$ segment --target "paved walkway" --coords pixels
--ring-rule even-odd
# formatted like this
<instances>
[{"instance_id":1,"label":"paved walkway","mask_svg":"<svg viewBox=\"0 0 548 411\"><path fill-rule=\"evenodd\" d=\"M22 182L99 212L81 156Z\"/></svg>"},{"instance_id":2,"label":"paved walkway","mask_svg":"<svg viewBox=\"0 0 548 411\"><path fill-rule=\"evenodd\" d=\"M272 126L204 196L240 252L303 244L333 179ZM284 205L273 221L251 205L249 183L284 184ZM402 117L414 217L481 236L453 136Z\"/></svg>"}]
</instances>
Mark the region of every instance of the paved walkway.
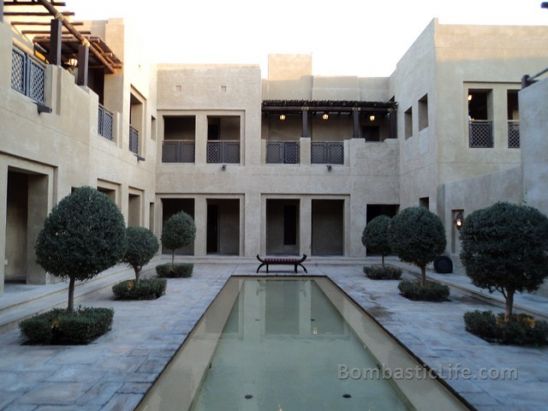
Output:
<instances>
[{"instance_id":1,"label":"paved walkway","mask_svg":"<svg viewBox=\"0 0 548 411\"><path fill-rule=\"evenodd\" d=\"M127 302L114 301L108 289L81 297L80 304L115 308L113 330L88 346L23 346L17 329L0 333L0 410L132 410L138 402L231 274L253 274L257 264L244 264L198 264L192 279L168 279L168 293L155 301ZM466 310L493 308L460 290L452 290L451 301L442 303L411 302L398 295L397 282L365 279L360 265L323 265L308 264L309 273L328 275L426 363L442 373L457 366L470 370L475 379L448 378L448 382L479 410L533 410L547 409L548 397L548 349L497 346L489 344L465 332L462 316ZM518 380L484 379L476 378L483 369L518 369Z\"/></svg>"}]
</instances>

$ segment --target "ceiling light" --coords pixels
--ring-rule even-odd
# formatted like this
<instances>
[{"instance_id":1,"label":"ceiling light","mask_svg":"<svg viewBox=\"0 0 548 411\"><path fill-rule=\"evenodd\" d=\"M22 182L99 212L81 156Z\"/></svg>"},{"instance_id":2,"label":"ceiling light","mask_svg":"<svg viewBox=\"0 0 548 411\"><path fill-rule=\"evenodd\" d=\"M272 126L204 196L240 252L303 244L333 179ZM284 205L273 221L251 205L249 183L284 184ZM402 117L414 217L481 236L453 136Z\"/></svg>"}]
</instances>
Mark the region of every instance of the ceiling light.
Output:
<instances>
[{"instance_id":1,"label":"ceiling light","mask_svg":"<svg viewBox=\"0 0 548 411\"><path fill-rule=\"evenodd\" d=\"M467 96L468 101L471 101L472 99L472 94L468 94L468 98Z\"/></svg>"},{"instance_id":2,"label":"ceiling light","mask_svg":"<svg viewBox=\"0 0 548 411\"><path fill-rule=\"evenodd\" d=\"M282 121L284 121L286 118L285 114L280 114L279 119Z\"/></svg>"},{"instance_id":3,"label":"ceiling light","mask_svg":"<svg viewBox=\"0 0 548 411\"><path fill-rule=\"evenodd\" d=\"M322 115L322 119L324 120L328 120L329 116L327 113L325 113Z\"/></svg>"},{"instance_id":4,"label":"ceiling light","mask_svg":"<svg viewBox=\"0 0 548 411\"><path fill-rule=\"evenodd\" d=\"M375 121L375 115L371 115L370 114L369 119L371 122Z\"/></svg>"}]
</instances>

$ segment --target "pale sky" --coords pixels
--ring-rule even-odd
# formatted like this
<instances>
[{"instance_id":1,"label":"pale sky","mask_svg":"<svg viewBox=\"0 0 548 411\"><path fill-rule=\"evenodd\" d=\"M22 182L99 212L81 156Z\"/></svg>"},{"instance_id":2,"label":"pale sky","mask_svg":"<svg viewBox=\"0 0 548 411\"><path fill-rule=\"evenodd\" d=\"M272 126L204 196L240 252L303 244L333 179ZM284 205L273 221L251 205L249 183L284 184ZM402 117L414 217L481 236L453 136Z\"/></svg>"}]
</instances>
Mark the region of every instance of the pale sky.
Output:
<instances>
[{"instance_id":1,"label":"pale sky","mask_svg":"<svg viewBox=\"0 0 548 411\"><path fill-rule=\"evenodd\" d=\"M441 23L474 24L548 25L548 9L540 9L541 0L350 0L272 0L268 2L261 0L74 0L67 0L67 9L76 12L76 19L82 20L121 17L139 22L148 33L153 46L145 45L155 61L165 63L235 63L260 64L265 77L268 53L309 53L313 55L313 72L318 75L388 76L392 73L398 60L432 19L438 17Z\"/></svg>"}]
</instances>

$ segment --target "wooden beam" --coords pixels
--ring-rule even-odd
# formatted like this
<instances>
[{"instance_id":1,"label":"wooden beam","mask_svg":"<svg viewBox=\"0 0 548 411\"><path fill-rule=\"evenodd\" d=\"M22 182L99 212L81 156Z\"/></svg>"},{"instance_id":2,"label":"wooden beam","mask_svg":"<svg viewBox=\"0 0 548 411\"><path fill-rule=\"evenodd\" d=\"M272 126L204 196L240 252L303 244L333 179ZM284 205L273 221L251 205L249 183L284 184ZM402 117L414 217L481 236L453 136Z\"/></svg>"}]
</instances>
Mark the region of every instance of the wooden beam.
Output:
<instances>
[{"instance_id":1,"label":"wooden beam","mask_svg":"<svg viewBox=\"0 0 548 411\"><path fill-rule=\"evenodd\" d=\"M23 30L22 33L24 35L46 35L50 34L50 31L44 30ZM89 31L80 31L81 35L82 34L90 35L92 33ZM66 31L62 31L62 35L72 35L70 32ZM62 27L62 22L61 25Z\"/></svg>"},{"instance_id":2,"label":"wooden beam","mask_svg":"<svg viewBox=\"0 0 548 411\"><path fill-rule=\"evenodd\" d=\"M28 26L50 26L50 22L44 21L13 21L10 23L14 26L21 26L19 25ZM81 26L85 23L81 22L72 22L70 23L74 26Z\"/></svg>"},{"instance_id":3,"label":"wooden beam","mask_svg":"<svg viewBox=\"0 0 548 411\"><path fill-rule=\"evenodd\" d=\"M48 59L50 64L57 65L61 65L62 61L61 59L62 41L62 30L63 26L61 21L57 19L52 19L50 23L50 49ZM32 33L28 33L23 30L23 34L34 34Z\"/></svg>"},{"instance_id":4,"label":"wooden beam","mask_svg":"<svg viewBox=\"0 0 548 411\"><path fill-rule=\"evenodd\" d=\"M78 51L78 65L77 80L76 84L80 86L88 86L89 57L89 47L85 45L81 44Z\"/></svg>"},{"instance_id":5,"label":"wooden beam","mask_svg":"<svg viewBox=\"0 0 548 411\"><path fill-rule=\"evenodd\" d=\"M52 16L52 14L48 12L27 12L9 11L5 11L3 16ZM65 11L60 13L64 16L73 16L76 14L73 12L69 12Z\"/></svg>"},{"instance_id":6,"label":"wooden beam","mask_svg":"<svg viewBox=\"0 0 548 411\"><path fill-rule=\"evenodd\" d=\"M6 1L4 2L5 6L42 6L42 5L33 0L29 2L15 1ZM65 7L67 3L63 2L52 2L50 3L54 6L61 7Z\"/></svg>"}]
</instances>

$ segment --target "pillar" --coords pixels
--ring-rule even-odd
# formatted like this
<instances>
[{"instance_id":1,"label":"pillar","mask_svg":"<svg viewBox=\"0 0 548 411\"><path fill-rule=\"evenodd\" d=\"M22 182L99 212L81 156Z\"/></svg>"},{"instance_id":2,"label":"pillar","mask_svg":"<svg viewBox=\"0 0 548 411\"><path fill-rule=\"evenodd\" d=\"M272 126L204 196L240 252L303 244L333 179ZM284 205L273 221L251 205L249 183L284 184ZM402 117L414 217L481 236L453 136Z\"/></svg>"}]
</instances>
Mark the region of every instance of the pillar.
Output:
<instances>
[{"instance_id":1,"label":"pillar","mask_svg":"<svg viewBox=\"0 0 548 411\"><path fill-rule=\"evenodd\" d=\"M89 46L81 44L78 50L78 61L77 84L79 86L88 86L88 79L89 57Z\"/></svg>"},{"instance_id":2,"label":"pillar","mask_svg":"<svg viewBox=\"0 0 548 411\"><path fill-rule=\"evenodd\" d=\"M360 124L360 111L356 108L354 108L353 111L353 138L361 138L362 136Z\"/></svg>"},{"instance_id":3,"label":"pillar","mask_svg":"<svg viewBox=\"0 0 548 411\"><path fill-rule=\"evenodd\" d=\"M26 252L27 268L27 283L32 284L46 284L46 272L36 261L35 249L34 248L38 235L42 228L48 212L48 176L44 175L29 175L28 180L28 211L27 222L27 248Z\"/></svg>"},{"instance_id":4,"label":"pillar","mask_svg":"<svg viewBox=\"0 0 548 411\"><path fill-rule=\"evenodd\" d=\"M299 252L301 255L304 254L311 255L312 223L312 201L310 197L304 197L300 199L299 224L300 222L299 243Z\"/></svg>"},{"instance_id":5,"label":"pillar","mask_svg":"<svg viewBox=\"0 0 548 411\"><path fill-rule=\"evenodd\" d=\"M195 164L198 165L207 164L207 131L208 127L207 120L207 116L204 114L197 114L196 117L195 143Z\"/></svg>"},{"instance_id":6,"label":"pillar","mask_svg":"<svg viewBox=\"0 0 548 411\"><path fill-rule=\"evenodd\" d=\"M206 241L207 239L207 202L205 196L198 196L195 198L194 213L194 217L196 228L196 234L194 248L194 256L205 256L207 253Z\"/></svg>"},{"instance_id":7,"label":"pillar","mask_svg":"<svg viewBox=\"0 0 548 411\"><path fill-rule=\"evenodd\" d=\"M310 128L310 124L309 112L308 108L303 108L302 115L302 137L311 137Z\"/></svg>"},{"instance_id":8,"label":"pillar","mask_svg":"<svg viewBox=\"0 0 548 411\"><path fill-rule=\"evenodd\" d=\"M50 26L50 49L48 58L50 64L60 66L62 62L61 58L62 36L62 31L63 25L61 20L57 19L52 19Z\"/></svg>"},{"instance_id":9,"label":"pillar","mask_svg":"<svg viewBox=\"0 0 548 411\"><path fill-rule=\"evenodd\" d=\"M239 235L244 237L244 247L241 251L241 254L247 257L254 257L258 254L263 255L266 249L260 246L263 242L261 235L264 226L262 218L266 219L266 214L263 218L262 215L263 207L261 203L261 193L254 192L250 193L246 193L244 197L243 202L240 206L243 210L241 210L241 216L243 216L243 232Z\"/></svg>"}]
</instances>

